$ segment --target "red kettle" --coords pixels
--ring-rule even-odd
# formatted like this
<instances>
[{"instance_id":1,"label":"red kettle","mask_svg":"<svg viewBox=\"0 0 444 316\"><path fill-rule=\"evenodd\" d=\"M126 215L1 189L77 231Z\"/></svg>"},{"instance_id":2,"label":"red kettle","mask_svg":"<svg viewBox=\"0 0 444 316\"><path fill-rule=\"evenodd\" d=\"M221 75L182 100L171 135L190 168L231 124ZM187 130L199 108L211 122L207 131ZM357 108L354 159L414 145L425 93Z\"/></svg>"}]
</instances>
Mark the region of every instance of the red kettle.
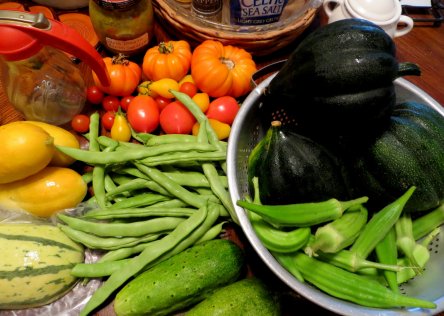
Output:
<instances>
[{"instance_id":1,"label":"red kettle","mask_svg":"<svg viewBox=\"0 0 444 316\"><path fill-rule=\"evenodd\" d=\"M35 14L21 11L0 10L0 55L1 77L8 98L12 105L23 114L26 120L34 120L41 121L56 125L60 125L69 122L73 116L82 111L86 100L86 86L79 68L72 61L66 53L71 54L87 64L96 74L102 84L109 85L109 76L102 58L98 52L74 29L55 20L46 18L42 13Z\"/></svg>"}]
</instances>

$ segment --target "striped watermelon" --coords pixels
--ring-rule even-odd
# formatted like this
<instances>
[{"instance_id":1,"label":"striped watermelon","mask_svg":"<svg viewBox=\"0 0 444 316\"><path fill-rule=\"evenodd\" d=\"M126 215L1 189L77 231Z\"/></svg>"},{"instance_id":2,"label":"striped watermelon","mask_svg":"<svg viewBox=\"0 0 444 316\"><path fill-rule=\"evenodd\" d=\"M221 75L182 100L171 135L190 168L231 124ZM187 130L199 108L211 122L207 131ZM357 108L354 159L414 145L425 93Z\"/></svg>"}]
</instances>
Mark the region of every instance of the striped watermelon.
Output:
<instances>
[{"instance_id":1,"label":"striped watermelon","mask_svg":"<svg viewBox=\"0 0 444 316\"><path fill-rule=\"evenodd\" d=\"M78 279L71 275L71 269L76 264L84 261L84 248L70 239L57 227L50 225L2 223L0 227L0 309L21 309L46 305L58 299L72 289Z\"/></svg>"}]
</instances>

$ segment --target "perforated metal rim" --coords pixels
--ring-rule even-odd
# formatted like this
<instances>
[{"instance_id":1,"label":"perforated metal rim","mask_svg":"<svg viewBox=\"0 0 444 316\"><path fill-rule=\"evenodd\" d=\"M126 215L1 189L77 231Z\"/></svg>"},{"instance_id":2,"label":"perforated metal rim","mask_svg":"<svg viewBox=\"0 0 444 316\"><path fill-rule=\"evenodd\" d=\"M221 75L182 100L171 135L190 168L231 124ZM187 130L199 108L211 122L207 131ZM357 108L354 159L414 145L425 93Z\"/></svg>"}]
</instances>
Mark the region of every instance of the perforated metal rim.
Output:
<instances>
[{"instance_id":1,"label":"perforated metal rim","mask_svg":"<svg viewBox=\"0 0 444 316\"><path fill-rule=\"evenodd\" d=\"M235 204L238 200L244 197L247 191L245 160L252 148L239 147L246 143L242 138L247 138L250 142L250 146L254 146L254 142L265 132L256 126L254 133L244 127L255 125L254 121L258 117L251 117L251 113L258 110L260 106L260 94L275 76L273 75L261 82L246 98L233 124L228 144L227 157L227 172L230 195L242 229L248 240L259 256L275 275L295 291L305 298L326 309L339 314L354 316L361 315L365 316L384 315L390 316L401 315L412 315L417 316L434 315L444 310L444 265L443 252L437 252L443 243L444 238L435 240L432 246L437 248L432 252L428 266L433 266L433 269L428 269L421 277L425 276L427 272L437 272L430 278L435 280L435 288L431 288L431 292L439 293L440 297L436 298L425 297L420 292L416 296L434 301L438 308L431 310L415 308L403 309L378 309L365 307L335 298L306 283L301 283L279 264L265 247L261 243L253 230L244 210ZM398 102L409 101L416 101L425 103L444 116L444 108L429 95L407 80L400 78L395 81ZM403 291L410 293L415 293L415 285L417 281L413 280L403 287ZM441 235L444 231L441 226Z\"/></svg>"}]
</instances>

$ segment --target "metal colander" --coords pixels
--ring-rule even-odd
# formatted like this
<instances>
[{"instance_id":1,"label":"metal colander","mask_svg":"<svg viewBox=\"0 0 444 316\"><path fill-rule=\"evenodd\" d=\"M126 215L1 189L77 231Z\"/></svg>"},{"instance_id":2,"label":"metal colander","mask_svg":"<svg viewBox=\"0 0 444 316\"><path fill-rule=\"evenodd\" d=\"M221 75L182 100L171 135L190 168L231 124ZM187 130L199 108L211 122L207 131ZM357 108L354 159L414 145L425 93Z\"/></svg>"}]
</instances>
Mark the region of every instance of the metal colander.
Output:
<instances>
[{"instance_id":1,"label":"metal colander","mask_svg":"<svg viewBox=\"0 0 444 316\"><path fill-rule=\"evenodd\" d=\"M272 120L278 119L284 124L295 124L295 119L288 115L282 108L266 108L261 100L261 93L274 77L274 74L260 83L246 98L233 124L228 144L227 163L227 168L229 187L231 198L244 233L252 246L260 257L272 272L297 293L316 304L337 314L354 316L359 315L434 315L444 310L444 228L441 226L441 233L430 245L431 258L427 264L423 274L403 285L400 290L404 294L433 301L437 304L437 308L433 310L428 310L416 308L396 309L380 309L365 307L332 297L307 283L301 283L279 264L265 247L261 244L252 227L243 208L236 205L237 201L252 193L248 191L247 174L247 163L250 152L264 135L268 129ZM399 78L395 82L397 102L412 101L417 101L428 105L444 116L444 108L426 93L405 79Z\"/></svg>"}]
</instances>

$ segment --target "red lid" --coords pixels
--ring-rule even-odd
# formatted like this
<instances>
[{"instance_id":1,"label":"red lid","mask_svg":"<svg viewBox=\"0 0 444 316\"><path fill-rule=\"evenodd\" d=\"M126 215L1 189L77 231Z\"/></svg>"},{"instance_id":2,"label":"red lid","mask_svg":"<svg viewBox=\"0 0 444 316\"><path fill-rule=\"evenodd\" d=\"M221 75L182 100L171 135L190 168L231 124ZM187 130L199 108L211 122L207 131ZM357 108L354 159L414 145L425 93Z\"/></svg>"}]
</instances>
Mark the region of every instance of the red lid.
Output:
<instances>
[{"instance_id":1,"label":"red lid","mask_svg":"<svg viewBox=\"0 0 444 316\"><path fill-rule=\"evenodd\" d=\"M30 57L36 54L42 47L38 40L23 32L12 27L9 27L5 25L0 25L0 36L3 40L0 41L0 55L2 55L8 60L13 61L25 59Z\"/></svg>"}]
</instances>

